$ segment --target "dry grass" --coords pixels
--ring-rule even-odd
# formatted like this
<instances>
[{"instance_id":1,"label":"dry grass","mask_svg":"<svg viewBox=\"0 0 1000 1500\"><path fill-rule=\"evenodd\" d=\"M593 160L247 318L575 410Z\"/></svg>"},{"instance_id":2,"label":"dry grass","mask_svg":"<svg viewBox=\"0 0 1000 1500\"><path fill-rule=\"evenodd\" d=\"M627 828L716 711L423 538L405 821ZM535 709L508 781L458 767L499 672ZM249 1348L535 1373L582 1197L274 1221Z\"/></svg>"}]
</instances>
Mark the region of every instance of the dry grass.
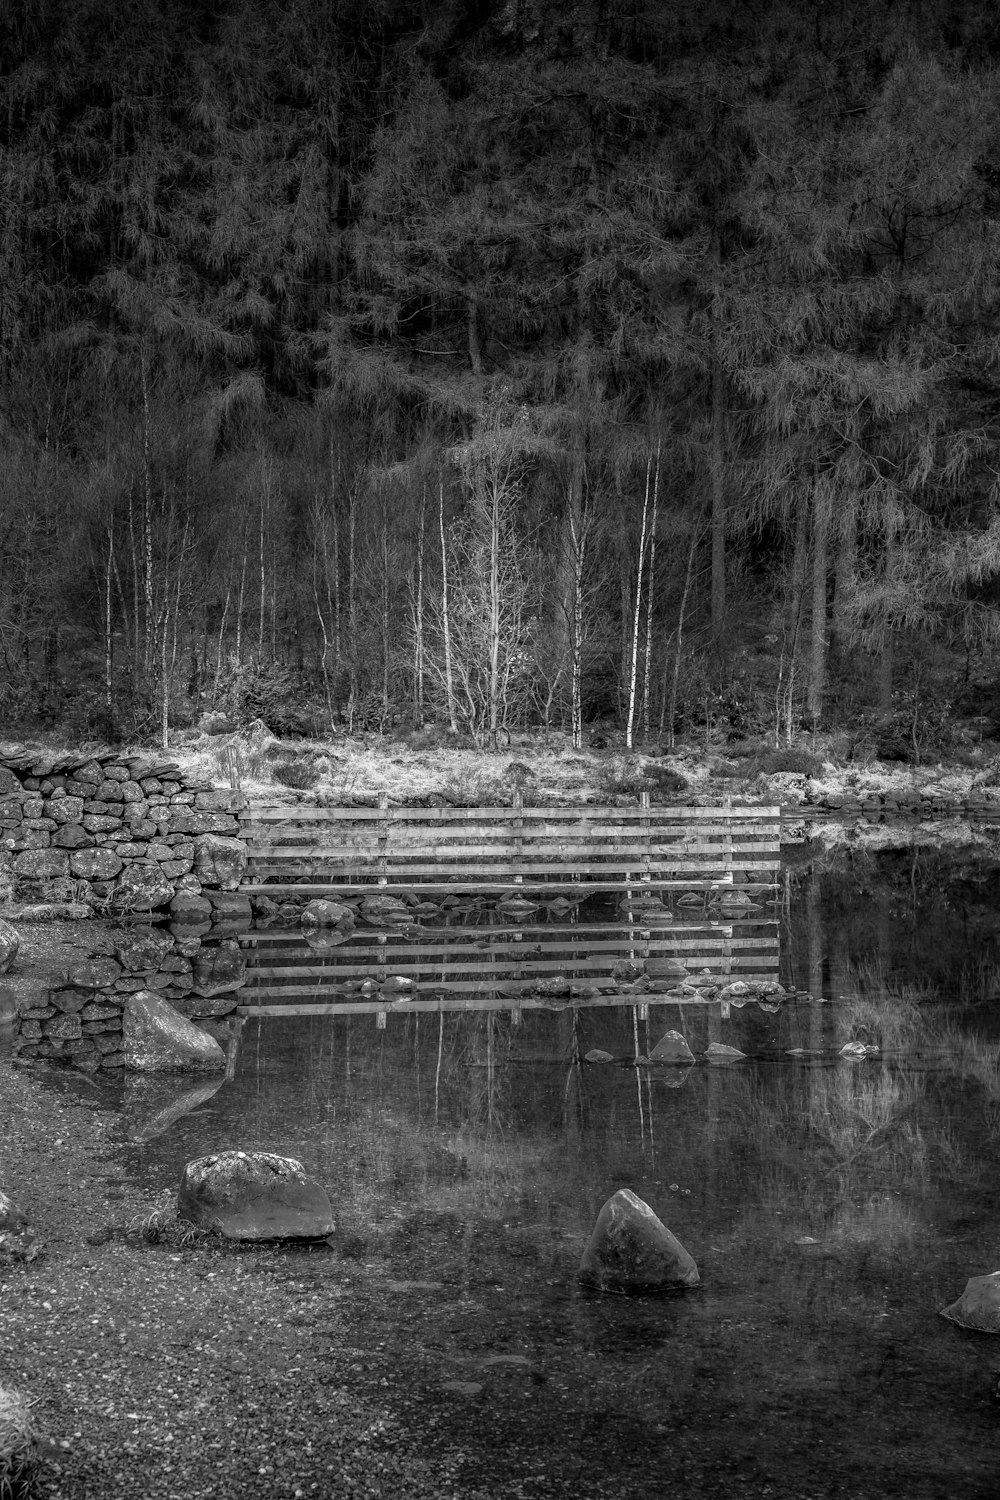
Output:
<instances>
[{"instance_id":1,"label":"dry grass","mask_svg":"<svg viewBox=\"0 0 1000 1500\"><path fill-rule=\"evenodd\" d=\"M36 1436L31 1418L30 1404L19 1392L0 1385L0 1500L18 1500L29 1493L36 1463Z\"/></svg>"},{"instance_id":2,"label":"dry grass","mask_svg":"<svg viewBox=\"0 0 1000 1500\"><path fill-rule=\"evenodd\" d=\"M610 781L623 789L645 786L646 756L596 751L573 752L568 743L516 744L501 753L446 746L414 747L404 740L345 738L328 741L279 742L261 725L234 735L188 734L168 752L190 775L238 787L255 797L273 799L290 795L289 787L322 800L349 802L384 792L395 802L408 803L435 796L460 805L509 805L515 786L520 786L526 799L573 803L606 800ZM661 758L656 764L674 766L671 761Z\"/></svg>"}]
</instances>

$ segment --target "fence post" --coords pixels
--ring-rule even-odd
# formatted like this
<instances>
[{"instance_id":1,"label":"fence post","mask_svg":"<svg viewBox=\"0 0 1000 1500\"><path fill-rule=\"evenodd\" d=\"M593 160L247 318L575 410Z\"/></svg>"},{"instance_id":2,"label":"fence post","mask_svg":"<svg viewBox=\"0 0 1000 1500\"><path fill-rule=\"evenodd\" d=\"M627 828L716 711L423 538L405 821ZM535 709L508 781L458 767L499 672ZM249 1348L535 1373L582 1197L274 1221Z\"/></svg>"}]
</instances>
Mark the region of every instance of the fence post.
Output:
<instances>
[{"instance_id":1,"label":"fence post","mask_svg":"<svg viewBox=\"0 0 1000 1500\"><path fill-rule=\"evenodd\" d=\"M381 815L378 821L378 885L386 885L388 881L389 824L390 816L387 791L379 791L378 796L378 805Z\"/></svg>"},{"instance_id":2,"label":"fence post","mask_svg":"<svg viewBox=\"0 0 1000 1500\"><path fill-rule=\"evenodd\" d=\"M511 826L514 839L513 870L513 879L515 884L519 885L523 883L523 830L524 826L523 813L523 792L519 787L513 791L512 806L513 815Z\"/></svg>"},{"instance_id":3,"label":"fence post","mask_svg":"<svg viewBox=\"0 0 1000 1500\"><path fill-rule=\"evenodd\" d=\"M650 794L647 790L640 793L641 816L640 821L640 835L642 855L642 862L641 879L645 884L651 880L651 838L650 815Z\"/></svg>"}]
</instances>

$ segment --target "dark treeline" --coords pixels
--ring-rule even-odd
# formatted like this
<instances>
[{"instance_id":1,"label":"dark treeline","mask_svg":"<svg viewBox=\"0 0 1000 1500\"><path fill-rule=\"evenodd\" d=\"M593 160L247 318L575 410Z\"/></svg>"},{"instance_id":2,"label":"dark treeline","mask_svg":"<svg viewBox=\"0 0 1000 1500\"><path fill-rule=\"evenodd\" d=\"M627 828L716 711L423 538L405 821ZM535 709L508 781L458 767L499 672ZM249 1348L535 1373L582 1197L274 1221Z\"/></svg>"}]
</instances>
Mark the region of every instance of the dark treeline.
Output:
<instances>
[{"instance_id":1,"label":"dark treeline","mask_svg":"<svg viewBox=\"0 0 1000 1500\"><path fill-rule=\"evenodd\" d=\"M0 15L0 702L4 720L102 736L158 734L214 710L309 732L433 721L489 744L514 727L614 719L632 743L713 718L737 731L788 735L866 713L891 715L981 700L998 623L1000 55L1000 11L988 0L560 0L5 0Z\"/></svg>"}]
</instances>

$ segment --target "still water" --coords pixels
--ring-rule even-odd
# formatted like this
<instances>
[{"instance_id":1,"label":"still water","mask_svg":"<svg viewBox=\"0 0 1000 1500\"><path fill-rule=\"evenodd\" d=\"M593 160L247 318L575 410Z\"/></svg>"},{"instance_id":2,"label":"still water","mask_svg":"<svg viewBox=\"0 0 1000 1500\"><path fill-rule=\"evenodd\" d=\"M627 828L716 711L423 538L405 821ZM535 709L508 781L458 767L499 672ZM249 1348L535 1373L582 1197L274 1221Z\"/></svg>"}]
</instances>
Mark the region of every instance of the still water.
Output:
<instances>
[{"instance_id":1,"label":"still water","mask_svg":"<svg viewBox=\"0 0 1000 1500\"><path fill-rule=\"evenodd\" d=\"M777 901L745 918L778 934L777 970L793 997L777 1008L679 1005L656 994L530 1010L509 1003L493 1009L350 1014L247 1018L233 1076L175 1120L168 1106L181 1089L161 1079L121 1083L121 1136L128 1167L152 1192L176 1185L185 1161L216 1148L264 1149L298 1157L328 1188L339 1227L330 1263L353 1265L384 1289L385 1317L376 1337L410 1369L438 1420L465 1434L470 1475L488 1475L499 1451L529 1453L528 1432L565 1466L620 1474L622 1495L711 1492L778 1496L1000 1496L1000 1338L964 1331L937 1316L972 1277L1000 1268L1000 867L989 861L928 852L816 858L804 851L788 862ZM647 1201L699 1262L702 1288L675 1299L588 1298L576 1286L576 1264L602 1202L623 1185ZM683 1030L698 1060L690 1068L634 1066L668 1027ZM584 936L625 920L600 904L574 914ZM494 919L480 911L449 918L450 930L482 934ZM702 1057L711 1038L749 1054L724 1067ZM544 937L551 912L523 916L517 930ZM838 1056L850 1039L873 1049L863 1062ZM516 1464L505 1493L533 1493ZM595 1047L615 1061L586 1062Z\"/></svg>"}]
</instances>

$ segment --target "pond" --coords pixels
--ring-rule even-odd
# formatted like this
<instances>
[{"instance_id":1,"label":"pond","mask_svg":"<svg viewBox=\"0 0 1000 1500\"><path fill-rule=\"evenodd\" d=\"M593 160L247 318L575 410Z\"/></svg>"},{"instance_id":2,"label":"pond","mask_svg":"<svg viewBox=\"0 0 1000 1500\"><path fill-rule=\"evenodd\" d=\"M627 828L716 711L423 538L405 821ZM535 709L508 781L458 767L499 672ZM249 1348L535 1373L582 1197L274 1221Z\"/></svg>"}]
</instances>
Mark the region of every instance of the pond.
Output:
<instances>
[{"instance_id":1,"label":"pond","mask_svg":"<svg viewBox=\"0 0 1000 1500\"><path fill-rule=\"evenodd\" d=\"M532 1453L568 1474L621 1476L621 1494L706 1493L707 1475L728 1474L727 1493L809 1496L996 1496L1000 1466L1000 1338L964 1331L937 1315L973 1277L1000 1267L1000 865L922 850L871 857L798 851L787 860L777 901L742 919L758 939L776 933L779 977L794 995L781 1005L683 1006L658 994L569 997L532 1010L496 989L506 979L464 964L463 1011L395 1005L325 1014L248 1016L232 1076L171 1104L183 1091L165 1080L102 1078L101 1090L118 1105L127 1169L154 1192L176 1185L185 1161L217 1148L264 1149L298 1157L328 1187L339 1227L332 1246L309 1257L315 1267L356 1267L384 1292L371 1339L426 1400L427 1444L442 1427L464 1436L467 1482L486 1483L505 1452L505 1494L531 1494ZM624 1185L646 1200L699 1262L702 1287L675 1298L592 1297L577 1286L576 1265L603 1201ZM598 900L555 918L546 908L517 919L522 944L552 947L605 978L608 933L638 937L631 917ZM444 931L468 960L499 920L477 909L427 921L423 942ZM689 1067L634 1066L666 1028L681 1028L698 1059ZM256 933L260 963L313 964L318 951ZM342 994L357 1001L358 970L347 943L337 948ZM749 1054L731 1065L711 1065L702 1055L713 1037ZM448 996L447 962L435 956L440 981L431 998ZM839 1056L850 1039L869 1047L863 1061ZM588 1064L592 1048L615 1060Z\"/></svg>"}]
</instances>

